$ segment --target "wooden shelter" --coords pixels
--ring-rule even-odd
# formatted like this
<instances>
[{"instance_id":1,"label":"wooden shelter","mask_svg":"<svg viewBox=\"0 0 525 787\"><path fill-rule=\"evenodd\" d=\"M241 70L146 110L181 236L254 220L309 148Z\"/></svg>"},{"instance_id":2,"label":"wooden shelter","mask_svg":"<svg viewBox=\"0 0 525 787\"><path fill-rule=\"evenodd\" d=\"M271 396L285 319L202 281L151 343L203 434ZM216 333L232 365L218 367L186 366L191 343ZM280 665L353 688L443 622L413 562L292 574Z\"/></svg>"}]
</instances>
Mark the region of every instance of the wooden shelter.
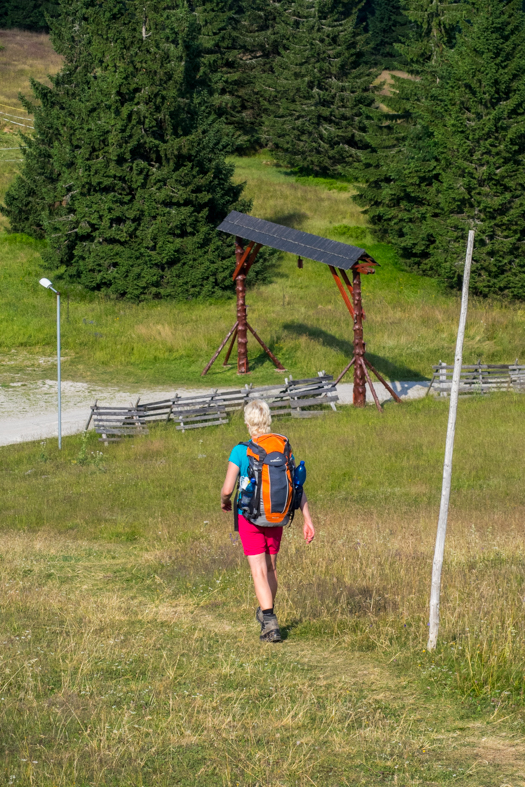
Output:
<instances>
[{"instance_id":1,"label":"wooden shelter","mask_svg":"<svg viewBox=\"0 0 525 787\"><path fill-rule=\"evenodd\" d=\"M247 350L247 333L251 332L275 365L278 371L285 371L283 366L247 321L245 297L247 275L261 248L265 246L297 255L299 268L304 257L327 265L353 320L354 352L352 359L338 377L337 384L353 365L354 369L353 402L355 406L364 406L366 402L366 383L368 383L377 408L381 407L370 376L371 370L397 402L402 401L367 359L365 353L366 347L363 337L363 317L361 286L361 275L373 274L379 265L364 249L290 228L238 212L233 210L216 229L235 236L236 267L232 278L236 282L237 304L237 320L201 374L206 374L230 339L224 363L227 364L234 346L237 341L237 366L239 375L249 373ZM352 283L349 279L347 271L351 271ZM244 249L245 239L248 243Z\"/></svg>"}]
</instances>

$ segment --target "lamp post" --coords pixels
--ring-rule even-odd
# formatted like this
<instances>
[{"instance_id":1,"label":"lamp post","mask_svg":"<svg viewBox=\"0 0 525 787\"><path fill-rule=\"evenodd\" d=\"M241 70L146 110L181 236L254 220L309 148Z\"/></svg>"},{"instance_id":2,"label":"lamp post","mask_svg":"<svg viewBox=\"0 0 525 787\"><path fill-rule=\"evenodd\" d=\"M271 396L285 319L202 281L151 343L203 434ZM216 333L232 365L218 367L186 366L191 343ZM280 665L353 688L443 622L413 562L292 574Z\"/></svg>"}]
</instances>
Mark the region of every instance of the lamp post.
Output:
<instances>
[{"instance_id":1,"label":"lamp post","mask_svg":"<svg viewBox=\"0 0 525 787\"><path fill-rule=\"evenodd\" d=\"M58 389L58 446L61 450L61 369L61 348L60 325L60 293L52 286L52 282L48 278L43 278L38 281L44 288L49 289L57 295L57 367Z\"/></svg>"}]
</instances>

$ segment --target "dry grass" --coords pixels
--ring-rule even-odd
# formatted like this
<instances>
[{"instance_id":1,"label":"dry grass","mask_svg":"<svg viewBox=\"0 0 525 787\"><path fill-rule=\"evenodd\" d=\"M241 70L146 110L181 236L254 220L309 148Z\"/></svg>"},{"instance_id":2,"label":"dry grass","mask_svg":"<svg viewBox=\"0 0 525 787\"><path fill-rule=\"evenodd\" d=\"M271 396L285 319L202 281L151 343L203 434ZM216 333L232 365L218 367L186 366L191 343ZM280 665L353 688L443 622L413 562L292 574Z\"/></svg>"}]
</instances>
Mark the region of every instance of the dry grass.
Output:
<instances>
[{"instance_id":1,"label":"dry grass","mask_svg":"<svg viewBox=\"0 0 525 787\"><path fill-rule=\"evenodd\" d=\"M315 601L315 585L282 595L279 611L289 637L280 649L260 646L253 621L253 598L245 568L210 564L209 555L224 550L224 533L216 528L201 538L209 549L191 549L162 534L147 548L78 542L49 533L2 536L2 685L0 711L5 767L18 784L69 786L73 783L148 785L345 785L498 784L523 784L523 719L505 700L480 714L433 689L431 676L417 680L417 636L388 648L380 632L365 633L368 627L382 629L381 615L366 604L359 609L359 627L348 628L349 611L337 610L334 631L331 599L322 611L301 604L301 595ZM365 565L384 553L384 544L372 532L364 545L369 559L353 558L349 542L357 533L334 522L331 540L306 553L295 534L287 534L281 570L287 588L293 587L304 570L326 571L329 560L339 571L344 550L352 583L369 581L368 596L389 567L383 559L372 572ZM396 521L397 577L408 577L422 557L405 546ZM404 598L418 583L411 580ZM404 659L403 670L394 662Z\"/></svg>"},{"instance_id":2,"label":"dry grass","mask_svg":"<svg viewBox=\"0 0 525 787\"><path fill-rule=\"evenodd\" d=\"M49 74L55 74L60 69L63 59L54 51L48 34L16 30L0 30L0 44L3 48L0 52L0 109L8 111L16 107L16 114L21 114L22 108L18 97L20 92L30 95L30 78L46 82Z\"/></svg>"},{"instance_id":3,"label":"dry grass","mask_svg":"<svg viewBox=\"0 0 525 787\"><path fill-rule=\"evenodd\" d=\"M347 409L318 421L276 423L290 435L297 457L307 460L307 484L318 532L310 548L302 542L299 523L285 531L279 566L281 581L277 610L287 639L281 647L261 647L256 636L253 590L237 538L229 533L231 520L217 511L217 496L229 447L245 436L240 417L224 428L183 435L162 427L145 438L103 449L103 459L83 450L79 438L67 438L61 456L52 443L2 448L0 507L4 529L0 539L2 636L0 640L0 742L7 774L23 785L271 785L448 785L524 785L524 717L523 708L525 641L522 465L525 458L521 431L525 399L504 395L461 402L456 445L454 487L445 565L440 646L433 656L425 652L428 594L447 412L446 403L429 401L388 408L384 415Z\"/></svg>"},{"instance_id":4,"label":"dry grass","mask_svg":"<svg viewBox=\"0 0 525 787\"><path fill-rule=\"evenodd\" d=\"M31 124L31 118L22 106L19 97L20 92L30 97L30 78L49 84L48 75L56 73L61 65L63 59L54 52L48 35L18 30L0 30L0 188L0 200L2 200L7 189L19 170L19 162L10 160L23 158L18 150L5 150L8 148L17 147L19 143L18 131L28 131L17 123ZM7 229L8 225L7 220L0 214L0 229Z\"/></svg>"}]
</instances>

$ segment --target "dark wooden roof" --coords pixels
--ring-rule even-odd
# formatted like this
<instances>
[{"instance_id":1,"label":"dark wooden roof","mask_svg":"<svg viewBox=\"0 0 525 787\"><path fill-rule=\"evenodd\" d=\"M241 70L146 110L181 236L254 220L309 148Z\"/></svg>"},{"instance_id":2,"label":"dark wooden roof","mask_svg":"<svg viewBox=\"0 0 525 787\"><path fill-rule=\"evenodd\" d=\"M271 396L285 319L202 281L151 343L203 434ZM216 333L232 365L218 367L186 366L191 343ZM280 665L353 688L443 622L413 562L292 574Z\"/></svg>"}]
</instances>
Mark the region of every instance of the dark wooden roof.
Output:
<instances>
[{"instance_id":1,"label":"dark wooden roof","mask_svg":"<svg viewBox=\"0 0 525 787\"><path fill-rule=\"evenodd\" d=\"M273 248L309 259L321 262L347 271L358 261L363 258L372 259L364 249L328 239L244 214L233 210L219 226L218 230Z\"/></svg>"}]
</instances>

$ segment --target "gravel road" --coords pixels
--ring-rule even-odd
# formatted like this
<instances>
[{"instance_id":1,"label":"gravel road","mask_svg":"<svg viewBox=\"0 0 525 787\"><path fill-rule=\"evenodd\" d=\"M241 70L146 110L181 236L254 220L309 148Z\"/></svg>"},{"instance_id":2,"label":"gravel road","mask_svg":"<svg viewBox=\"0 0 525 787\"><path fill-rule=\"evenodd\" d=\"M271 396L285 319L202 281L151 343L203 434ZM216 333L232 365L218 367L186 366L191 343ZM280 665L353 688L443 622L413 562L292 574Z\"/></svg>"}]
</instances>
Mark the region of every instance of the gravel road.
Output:
<instances>
[{"instance_id":1,"label":"gravel road","mask_svg":"<svg viewBox=\"0 0 525 787\"><path fill-rule=\"evenodd\" d=\"M34 383L13 383L0 387L0 446L21 442L57 437L57 382L52 380L45 380ZM124 391L116 387L102 387L84 383L62 381L62 432L64 436L81 432L84 428L90 412L90 406L97 398L100 404L124 406L137 402L138 394ZM402 398L420 398L425 395L429 382L396 382L391 385ZM141 394L141 401L153 401L168 398L176 392L182 395L207 392L209 388L195 389L180 388L157 390L144 390ZM337 386L341 403L348 404L352 402L353 384L344 383ZM377 384L377 392L381 402L391 397L381 384ZM367 386L367 401L373 401Z\"/></svg>"}]
</instances>

